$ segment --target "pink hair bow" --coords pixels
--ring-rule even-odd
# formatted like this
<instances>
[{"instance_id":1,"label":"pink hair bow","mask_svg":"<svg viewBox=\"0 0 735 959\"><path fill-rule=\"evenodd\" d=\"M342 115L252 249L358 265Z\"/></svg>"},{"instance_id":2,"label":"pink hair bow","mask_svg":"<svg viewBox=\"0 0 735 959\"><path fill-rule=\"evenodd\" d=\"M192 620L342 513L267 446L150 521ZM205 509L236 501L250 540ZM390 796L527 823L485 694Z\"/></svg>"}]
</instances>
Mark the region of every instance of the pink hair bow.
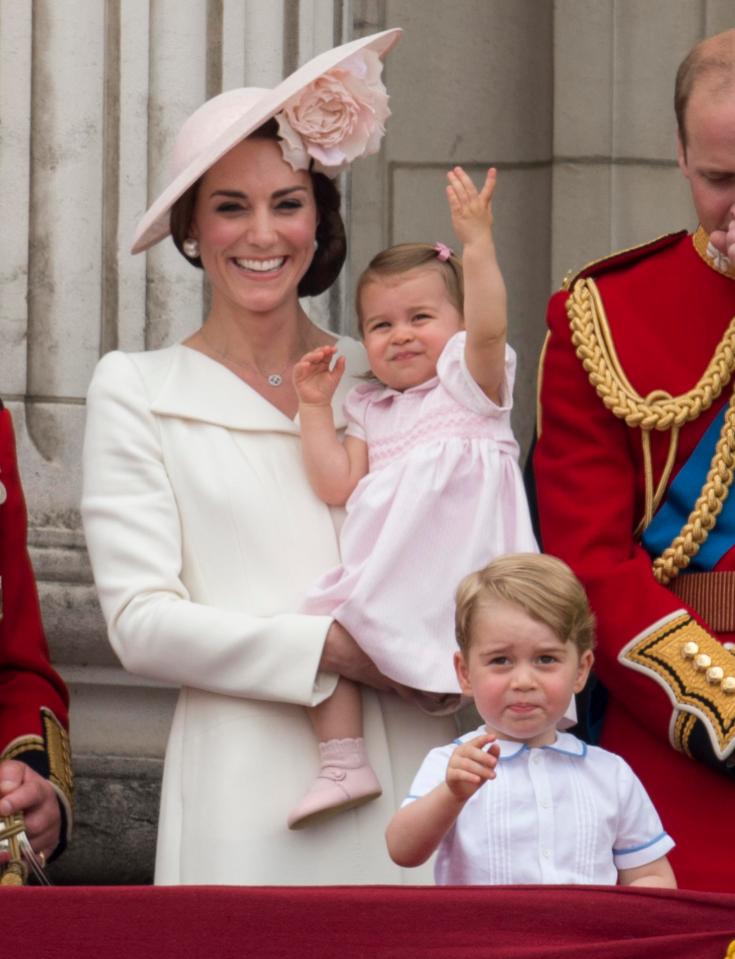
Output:
<instances>
[{"instance_id":1,"label":"pink hair bow","mask_svg":"<svg viewBox=\"0 0 735 959\"><path fill-rule=\"evenodd\" d=\"M440 261L445 262L453 255L453 250L444 243L438 242L434 244L433 249L436 251L437 257Z\"/></svg>"}]
</instances>

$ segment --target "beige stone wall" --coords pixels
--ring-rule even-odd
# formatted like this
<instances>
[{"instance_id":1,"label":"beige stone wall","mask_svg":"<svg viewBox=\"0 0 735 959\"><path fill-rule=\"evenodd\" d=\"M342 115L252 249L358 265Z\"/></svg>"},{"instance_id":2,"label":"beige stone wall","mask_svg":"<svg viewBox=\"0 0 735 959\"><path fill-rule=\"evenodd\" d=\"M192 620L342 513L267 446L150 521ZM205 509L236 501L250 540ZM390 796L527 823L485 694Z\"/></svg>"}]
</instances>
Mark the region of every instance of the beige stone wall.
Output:
<instances>
[{"instance_id":1,"label":"beige stone wall","mask_svg":"<svg viewBox=\"0 0 735 959\"><path fill-rule=\"evenodd\" d=\"M553 4L536 0L464 0L448 3L438 0L387 0L384 6L384 23L404 26L405 36L387 67L392 112L385 150L372 166L381 168L378 178L368 164L356 165L352 174L352 271L359 271L382 245L411 240L442 241L456 247L444 192L447 169L461 163L479 184L489 164L498 167L499 177L495 207L499 257L509 289L510 341L519 353L515 426L525 445L531 435L536 358L541 344L544 306L549 290L553 109Z\"/></svg>"},{"instance_id":2,"label":"beige stone wall","mask_svg":"<svg viewBox=\"0 0 735 959\"><path fill-rule=\"evenodd\" d=\"M613 250L635 245L662 233L696 226L686 185L675 164L676 131L673 110L673 81L678 64L697 39L735 26L735 6L727 0L558 0L554 3L554 160L552 190L552 275L557 281L566 271Z\"/></svg>"},{"instance_id":3,"label":"beige stone wall","mask_svg":"<svg viewBox=\"0 0 735 959\"><path fill-rule=\"evenodd\" d=\"M107 645L79 525L79 468L86 388L97 357L111 348L140 349L174 341L200 322L207 301L199 278L167 244L139 258L127 254L134 223L166 181L165 157L181 120L206 97L232 85L272 85L285 71L335 42L396 24L407 31L386 70L393 112L383 153L356 166L343 183L352 251L342 284L310 307L337 328L352 329L350 294L355 278L373 253L390 243L411 238L453 242L443 189L445 170L460 162L479 180L490 163L501 171L495 212L499 254L510 292L510 338L520 357L514 424L525 447L533 431L535 362L543 336L545 299L567 270L608 252L693 223L685 186L674 164L673 77L678 61L697 38L735 25L733 0L33 0L0 0L0 202L4 220L0 239L0 392L14 416L31 518L31 541L52 653L72 691L73 741L81 773L80 842L56 874L60 881L139 879L150 871L156 786L175 691L125 675ZM120 853L112 859L106 848L112 842Z\"/></svg>"}]
</instances>

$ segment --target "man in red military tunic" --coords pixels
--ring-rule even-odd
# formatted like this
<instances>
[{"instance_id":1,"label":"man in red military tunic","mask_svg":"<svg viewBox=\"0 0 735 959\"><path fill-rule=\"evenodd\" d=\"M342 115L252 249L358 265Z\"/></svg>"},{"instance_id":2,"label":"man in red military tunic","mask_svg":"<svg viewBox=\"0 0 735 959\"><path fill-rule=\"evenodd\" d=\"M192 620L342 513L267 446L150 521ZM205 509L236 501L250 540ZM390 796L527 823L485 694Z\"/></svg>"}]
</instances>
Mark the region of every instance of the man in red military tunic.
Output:
<instances>
[{"instance_id":1,"label":"man in red military tunic","mask_svg":"<svg viewBox=\"0 0 735 959\"><path fill-rule=\"evenodd\" d=\"M72 778L68 738L68 694L62 681L50 666L36 589L26 543L26 510L17 467L14 437L10 415L0 402L0 816L7 816L20 811L24 813L26 834L42 862L63 850L71 823Z\"/></svg>"},{"instance_id":2,"label":"man in red military tunic","mask_svg":"<svg viewBox=\"0 0 735 959\"><path fill-rule=\"evenodd\" d=\"M680 887L735 892L735 572L735 494L728 499L735 461L735 264L735 234L735 33L734 29L698 44L678 69L676 89L679 167L688 181L700 226L694 234L677 233L587 267L550 300L549 331L540 374L541 415L534 464L543 547L565 559L584 582L598 621L597 674L609 693L600 744L626 757L644 783L677 847L670 856Z\"/></svg>"}]
</instances>

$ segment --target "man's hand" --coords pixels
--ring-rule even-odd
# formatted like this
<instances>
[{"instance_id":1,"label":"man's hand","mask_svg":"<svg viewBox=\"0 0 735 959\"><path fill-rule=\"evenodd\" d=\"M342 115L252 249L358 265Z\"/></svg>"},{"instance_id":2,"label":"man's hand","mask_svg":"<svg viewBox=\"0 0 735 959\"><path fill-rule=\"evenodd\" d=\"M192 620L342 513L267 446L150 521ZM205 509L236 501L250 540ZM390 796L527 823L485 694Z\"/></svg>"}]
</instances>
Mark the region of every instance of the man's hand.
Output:
<instances>
[{"instance_id":1,"label":"man's hand","mask_svg":"<svg viewBox=\"0 0 735 959\"><path fill-rule=\"evenodd\" d=\"M730 217L729 224L726 229L718 230L713 231L710 235L710 240L717 250L721 253L727 256L731 263L735 263L735 203L729 210Z\"/></svg>"},{"instance_id":2,"label":"man's hand","mask_svg":"<svg viewBox=\"0 0 735 959\"><path fill-rule=\"evenodd\" d=\"M24 763L12 759L0 763L0 815L5 816L22 811L25 821L26 833L35 853L43 853L45 858L50 857L58 845L60 837L61 813L56 793L50 783Z\"/></svg>"}]
</instances>

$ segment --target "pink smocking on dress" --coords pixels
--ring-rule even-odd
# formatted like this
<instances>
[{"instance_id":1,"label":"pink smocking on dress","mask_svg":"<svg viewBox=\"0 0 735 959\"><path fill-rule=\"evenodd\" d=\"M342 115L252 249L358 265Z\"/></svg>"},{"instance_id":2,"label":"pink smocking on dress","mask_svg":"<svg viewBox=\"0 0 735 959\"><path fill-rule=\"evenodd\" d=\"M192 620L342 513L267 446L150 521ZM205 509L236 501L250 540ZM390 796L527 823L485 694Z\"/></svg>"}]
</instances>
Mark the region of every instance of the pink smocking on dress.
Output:
<instances>
[{"instance_id":1,"label":"pink smocking on dress","mask_svg":"<svg viewBox=\"0 0 735 959\"><path fill-rule=\"evenodd\" d=\"M321 577L305 601L305 612L331 615L352 634L384 674L412 688L437 693L460 692L453 667L454 640L454 593L461 578L504 552L537 551L518 462L518 446L509 424L516 359L512 348L506 347L505 376L500 407L489 399L469 374L464 357L465 332L452 336L439 359L436 377L402 393L376 383L366 383L353 389L346 398L347 432L368 443L369 470L346 503L347 514L341 533L342 564Z\"/></svg>"}]
</instances>

